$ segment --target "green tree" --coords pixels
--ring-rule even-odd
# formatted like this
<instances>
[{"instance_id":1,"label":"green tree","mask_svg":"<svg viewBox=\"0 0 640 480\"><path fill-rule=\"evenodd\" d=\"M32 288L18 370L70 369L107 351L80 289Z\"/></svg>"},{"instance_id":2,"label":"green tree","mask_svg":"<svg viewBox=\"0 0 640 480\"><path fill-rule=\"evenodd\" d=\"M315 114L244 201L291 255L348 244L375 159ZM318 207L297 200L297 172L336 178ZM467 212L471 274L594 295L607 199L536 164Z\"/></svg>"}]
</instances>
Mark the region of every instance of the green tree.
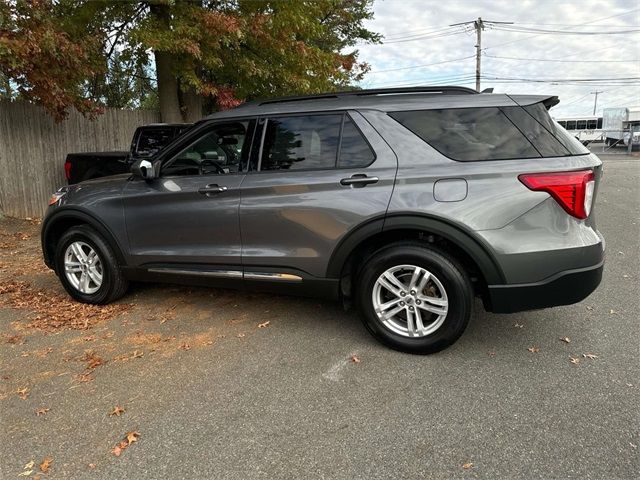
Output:
<instances>
[{"instance_id":1,"label":"green tree","mask_svg":"<svg viewBox=\"0 0 640 480\"><path fill-rule=\"evenodd\" d=\"M164 121L196 120L202 116L203 108L228 108L248 98L277 95L312 93L348 87L368 70L367 64L358 60L357 43L378 42L380 37L366 28L363 23L372 17L372 0L147 0L143 2L114 2L103 0L9 0L0 12L0 18L8 18L0 24L0 68L22 91L60 117L72 106L83 112L101 105L150 105L157 101ZM39 87L37 73L44 73L58 56L65 65L76 64L73 75L63 78L59 68L49 80L67 96L53 102ZM24 59L26 39L35 37L48 35L59 40L53 46L54 53L37 62L26 60L18 69L11 58ZM30 75L25 75L27 64L32 64ZM152 92L157 85L157 98Z\"/></svg>"}]
</instances>

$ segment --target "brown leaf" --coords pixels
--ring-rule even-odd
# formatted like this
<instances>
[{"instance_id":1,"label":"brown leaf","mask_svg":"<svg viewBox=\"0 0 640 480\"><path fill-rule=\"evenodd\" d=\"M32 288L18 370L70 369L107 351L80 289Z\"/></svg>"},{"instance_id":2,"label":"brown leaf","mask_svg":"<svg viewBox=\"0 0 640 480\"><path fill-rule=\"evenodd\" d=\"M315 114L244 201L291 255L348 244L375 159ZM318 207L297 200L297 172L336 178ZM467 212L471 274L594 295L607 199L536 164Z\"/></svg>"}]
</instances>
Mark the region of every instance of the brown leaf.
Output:
<instances>
[{"instance_id":1,"label":"brown leaf","mask_svg":"<svg viewBox=\"0 0 640 480\"><path fill-rule=\"evenodd\" d=\"M270 321L265 321L267 322L261 323L258 324L258 328L265 328L269 326L270 325Z\"/></svg>"},{"instance_id":2,"label":"brown leaf","mask_svg":"<svg viewBox=\"0 0 640 480\"><path fill-rule=\"evenodd\" d=\"M93 381L95 379L92 377L92 373L93 372L89 371L78 375L75 377L77 381L84 383Z\"/></svg>"},{"instance_id":3,"label":"brown leaf","mask_svg":"<svg viewBox=\"0 0 640 480\"><path fill-rule=\"evenodd\" d=\"M534 346L529 347L527 350L532 353L538 353L540 350L540 348L534 345Z\"/></svg>"},{"instance_id":4,"label":"brown leaf","mask_svg":"<svg viewBox=\"0 0 640 480\"><path fill-rule=\"evenodd\" d=\"M92 351L88 349L82 359L87 363L86 367L88 370L92 370L105 363L103 359Z\"/></svg>"},{"instance_id":5,"label":"brown leaf","mask_svg":"<svg viewBox=\"0 0 640 480\"><path fill-rule=\"evenodd\" d=\"M594 359L598 358L598 356L594 354L590 353L585 353L587 354L582 354L582 357L589 359Z\"/></svg>"},{"instance_id":6,"label":"brown leaf","mask_svg":"<svg viewBox=\"0 0 640 480\"><path fill-rule=\"evenodd\" d=\"M350 357L350 361L354 363L360 363L361 361L359 357L355 354L352 354Z\"/></svg>"},{"instance_id":7,"label":"brown leaf","mask_svg":"<svg viewBox=\"0 0 640 480\"><path fill-rule=\"evenodd\" d=\"M26 400L30 393L30 389L28 387L24 387L24 388L17 390L16 392L20 397L22 400Z\"/></svg>"},{"instance_id":8,"label":"brown leaf","mask_svg":"<svg viewBox=\"0 0 640 480\"><path fill-rule=\"evenodd\" d=\"M142 351L135 350L133 353L131 358L135 359L136 358L142 358L144 356L144 352Z\"/></svg>"},{"instance_id":9,"label":"brown leaf","mask_svg":"<svg viewBox=\"0 0 640 480\"><path fill-rule=\"evenodd\" d=\"M239 338L241 338L245 337L245 333L240 333L236 336Z\"/></svg>"},{"instance_id":10,"label":"brown leaf","mask_svg":"<svg viewBox=\"0 0 640 480\"><path fill-rule=\"evenodd\" d=\"M119 406L115 406L112 412L109 413L109 416L119 416L125 412L125 410L123 407Z\"/></svg>"},{"instance_id":11,"label":"brown leaf","mask_svg":"<svg viewBox=\"0 0 640 480\"><path fill-rule=\"evenodd\" d=\"M188 343L184 343L180 345L179 348L180 349L187 351L191 349L191 347Z\"/></svg>"},{"instance_id":12,"label":"brown leaf","mask_svg":"<svg viewBox=\"0 0 640 480\"><path fill-rule=\"evenodd\" d=\"M140 433L136 431L131 431L126 434L126 439L128 443L128 445L130 445L138 440L138 438L140 435Z\"/></svg>"},{"instance_id":13,"label":"brown leaf","mask_svg":"<svg viewBox=\"0 0 640 480\"><path fill-rule=\"evenodd\" d=\"M92 463L90 463L89 462L88 467L92 469L96 468L96 464Z\"/></svg>"},{"instance_id":14,"label":"brown leaf","mask_svg":"<svg viewBox=\"0 0 640 480\"><path fill-rule=\"evenodd\" d=\"M47 456L42 462L39 467L40 467L41 472L46 473L48 473L49 470L53 461L53 457Z\"/></svg>"},{"instance_id":15,"label":"brown leaf","mask_svg":"<svg viewBox=\"0 0 640 480\"><path fill-rule=\"evenodd\" d=\"M462 466L463 469L468 470L470 469L475 465L471 462L467 462L469 463L464 463Z\"/></svg>"},{"instance_id":16,"label":"brown leaf","mask_svg":"<svg viewBox=\"0 0 640 480\"><path fill-rule=\"evenodd\" d=\"M118 445L117 445L112 449L112 453L117 457L119 457L124 449L122 448Z\"/></svg>"},{"instance_id":17,"label":"brown leaf","mask_svg":"<svg viewBox=\"0 0 640 480\"><path fill-rule=\"evenodd\" d=\"M560 337L559 340L563 342L568 344L571 341L570 338L565 336L566 337Z\"/></svg>"},{"instance_id":18,"label":"brown leaf","mask_svg":"<svg viewBox=\"0 0 640 480\"><path fill-rule=\"evenodd\" d=\"M580 363L580 359L576 357L570 357L570 362L575 365L578 365Z\"/></svg>"},{"instance_id":19,"label":"brown leaf","mask_svg":"<svg viewBox=\"0 0 640 480\"><path fill-rule=\"evenodd\" d=\"M50 412L50 408L38 408L40 409L36 409L36 411L35 411L37 416L45 415L49 410Z\"/></svg>"}]
</instances>

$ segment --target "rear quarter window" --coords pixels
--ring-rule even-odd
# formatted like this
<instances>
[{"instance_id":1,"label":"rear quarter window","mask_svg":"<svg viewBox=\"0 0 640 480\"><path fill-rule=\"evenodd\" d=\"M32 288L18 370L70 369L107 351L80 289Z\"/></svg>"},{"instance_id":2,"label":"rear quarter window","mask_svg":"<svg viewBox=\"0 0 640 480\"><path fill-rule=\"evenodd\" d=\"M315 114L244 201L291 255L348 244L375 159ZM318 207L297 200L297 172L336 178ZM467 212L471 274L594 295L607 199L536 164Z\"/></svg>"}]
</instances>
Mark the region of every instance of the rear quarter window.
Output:
<instances>
[{"instance_id":1,"label":"rear quarter window","mask_svg":"<svg viewBox=\"0 0 640 480\"><path fill-rule=\"evenodd\" d=\"M447 157L460 161L494 160L541 157L531 144L504 114L498 107L489 107L487 108L471 108L391 112L389 115Z\"/></svg>"},{"instance_id":2,"label":"rear quarter window","mask_svg":"<svg viewBox=\"0 0 640 480\"><path fill-rule=\"evenodd\" d=\"M444 155L452 159L461 161L501 160L581 155L590 151L551 119L545 106L541 103L525 107L492 107L389 112L389 115Z\"/></svg>"}]
</instances>

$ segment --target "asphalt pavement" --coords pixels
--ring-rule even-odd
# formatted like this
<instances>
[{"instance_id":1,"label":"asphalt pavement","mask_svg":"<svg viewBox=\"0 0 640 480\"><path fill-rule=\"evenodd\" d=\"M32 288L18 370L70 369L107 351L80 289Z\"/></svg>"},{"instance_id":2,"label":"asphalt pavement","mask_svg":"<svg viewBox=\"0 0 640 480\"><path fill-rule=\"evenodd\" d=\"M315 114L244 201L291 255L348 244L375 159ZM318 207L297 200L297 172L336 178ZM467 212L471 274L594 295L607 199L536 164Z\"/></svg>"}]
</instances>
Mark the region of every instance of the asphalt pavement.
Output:
<instances>
[{"instance_id":1,"label":"asphalt pavement","mask_svg":"<svg viewBox=\"0 0 640 480\"><path fill-rule=\"evenodd\" d=\"M400 478L423 479L463 478L504 479L631 479L640 477L640 286L640 157L602 155L605 167L596 207L597 223L607 242L607 259L603 282L596 292L577 305L509 315L485 314L479 301L468 330L453 347L432 356L415 356L392 351L373 341L353 312L344 312L340 305L311 299L165 286L136 286L121 302L129 311L89 322L86 331L55 327L44 332L28 326L34 315L23 305L19 309L0 303L0 330L5 338L0 345L0 478L14 478L30 469L34 477L47 456L53 461L42 478L139 479L191 478L238 479L314 478L347 479ZM20 275L9 268L0 269L0 280L24 280L43 290L63 295L52 273L44 271ZM138 432L137 441L125 444L118 457L113 450L129 432ZM125 412L109 416L117 405Z\"/></svg>"}]
</instances>

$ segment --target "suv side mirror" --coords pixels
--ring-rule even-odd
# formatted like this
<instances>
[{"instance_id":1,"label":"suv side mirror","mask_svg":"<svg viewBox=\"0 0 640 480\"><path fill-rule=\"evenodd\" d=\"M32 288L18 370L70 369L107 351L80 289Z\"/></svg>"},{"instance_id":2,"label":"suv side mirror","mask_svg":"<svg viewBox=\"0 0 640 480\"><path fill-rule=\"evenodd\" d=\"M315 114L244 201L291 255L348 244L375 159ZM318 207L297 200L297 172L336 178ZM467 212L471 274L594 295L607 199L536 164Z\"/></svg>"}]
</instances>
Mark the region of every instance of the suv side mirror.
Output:
<instances>
[{"instance_id":1,"label":"suv side mirror","mask_svg":"<svg viewBox=\"0 0 640 480\"><path fill-rule=\"evenodd\" d=\"M131 172L136 176L143 179L147 180L151 180L158 177L157 172L154 164L150 161L146 159L140 159L131 164Z\"/></svg>"}]
</instances>

